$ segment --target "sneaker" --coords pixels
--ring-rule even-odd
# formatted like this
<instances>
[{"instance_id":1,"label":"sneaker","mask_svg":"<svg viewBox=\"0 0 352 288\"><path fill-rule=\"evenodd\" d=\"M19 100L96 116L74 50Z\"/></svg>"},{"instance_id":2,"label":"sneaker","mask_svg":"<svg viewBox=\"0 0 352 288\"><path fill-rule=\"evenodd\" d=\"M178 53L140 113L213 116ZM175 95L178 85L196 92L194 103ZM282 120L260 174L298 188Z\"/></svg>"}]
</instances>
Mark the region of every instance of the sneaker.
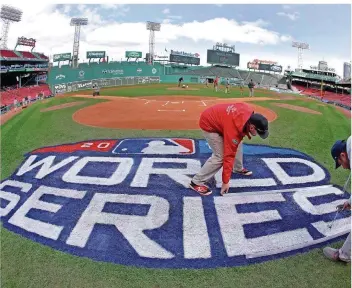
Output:
<instances>
[{"instance_id":1,"label":"sneaker","mask_svg":"<svg viewBox=\"0 0 352 288\"><path fill-rule=\"evenodd\" d=\"M207 196L211 194L212 194L212 192L208 186L204 185L196 185L195 183L191 182L190 184L190 188L198 193L203 196Z\"/></svg>"},{"instance_id":2,"label":"sneaker","mask_svg":"<svg viewBox=\"0 0 352 288\"><path fill-rule=\"evenodd\" d=\"M234 170L234 172L242 175L248 176L252 175L252 171L250 171L245 168L241 169L243 170Z\"/></svg>"},{"instance_id":3,"label":"sneaker","mask_svg":"<svg viewBox=\"0 0 352 288\"><path fill-rule=\"evenodd\" d=\"M340 250L329 247L325 247L323 250L324 255L329 259L336 262L339 261L346 262L350 262L350 261L343 259L342 260L339 256L339 251Z\"/></svg>"}]
</instances>

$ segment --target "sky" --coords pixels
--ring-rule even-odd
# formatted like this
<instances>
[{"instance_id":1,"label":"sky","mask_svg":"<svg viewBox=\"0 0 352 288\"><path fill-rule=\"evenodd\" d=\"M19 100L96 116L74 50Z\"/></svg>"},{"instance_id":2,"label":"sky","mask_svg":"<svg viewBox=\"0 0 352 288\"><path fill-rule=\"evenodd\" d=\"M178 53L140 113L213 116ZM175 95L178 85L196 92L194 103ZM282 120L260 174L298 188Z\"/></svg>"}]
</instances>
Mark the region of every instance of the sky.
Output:
<instances>
[{"instance_id":1,"label":"sky","mask_svg":"<svg viewBox=\"0 0 352 288\"><path fill-rule=\"evenodd\" d=\"M240 68L246 68L247 62L256 59L275 61L286 69L288 65L297 68L298 49L291 47L292 41L305 42L311 47L303 53L303 67L308 68L312 65L317 66L319 60L326 60L330 68L335 68L339 75L343 75L343 62L351 62L351 5L345 4L281 5L277 4L226 4L222 5L206 4L183 4L179 5L169 4L127 4L77 5L67 4L59 5L49 4L33 5L33 1L26 1L15 7L23 10L22 22L10 24L8 47L14 48L18 37L35 38L37 41L35 51L49 55L72 52L74 29L70 24L70 17L88 17L89 24L81 28L80 47L80 59L86 61L86 51L105 51L110 59L117 60L125 59L125 51L143 51L143 58L149 49L149 33L146 29L146 21L161 22L161 31L155 33L155 50L158 55L168 55L165 50L174 50L200 54L201 65L206 65L206 54L217 42L235 45L236 52L240 54ZM28 51L30 47L19 47L18 50Z\"/></svg>"}]
</instances>

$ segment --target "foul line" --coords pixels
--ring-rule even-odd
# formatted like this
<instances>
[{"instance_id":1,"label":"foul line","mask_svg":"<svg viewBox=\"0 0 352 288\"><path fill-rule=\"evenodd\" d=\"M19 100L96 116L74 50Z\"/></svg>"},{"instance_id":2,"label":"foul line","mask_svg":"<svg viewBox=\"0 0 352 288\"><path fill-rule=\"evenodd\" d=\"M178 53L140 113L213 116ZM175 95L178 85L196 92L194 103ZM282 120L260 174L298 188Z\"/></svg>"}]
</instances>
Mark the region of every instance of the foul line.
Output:
<instances>
[{"instance_id":1,"label":"foul line","mask_svg":"<svg viewBox=\"0 0 352 288\"><path fill-rule=\"evenodd\" d=\"M149 100L143 104L145 105L153 101L156 101L154 100Z\"/></svg>"},{"instance_id":2,"label":"foul line","mask_svg":"<svg viewBox=\"0 0 352 288\"><path fill-rule=\"evenodd\" d=\"M163 105L161 106L166 106L170 101L168 101Z\"/></svg>"}]
</instances>

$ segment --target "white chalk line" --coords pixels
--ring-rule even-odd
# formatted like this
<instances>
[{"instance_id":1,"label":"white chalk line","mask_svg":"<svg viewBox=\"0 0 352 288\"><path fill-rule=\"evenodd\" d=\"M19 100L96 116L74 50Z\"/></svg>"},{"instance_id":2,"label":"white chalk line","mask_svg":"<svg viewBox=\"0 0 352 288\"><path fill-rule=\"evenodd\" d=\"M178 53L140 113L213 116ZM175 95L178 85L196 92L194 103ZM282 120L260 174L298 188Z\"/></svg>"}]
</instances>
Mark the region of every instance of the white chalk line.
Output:
<instances>
[{"instance_id":1,"label":"white chalk line","mask_svg":"<svg viewBox=\"0 0 352 288\"><path fill-rule=\"evenodd\" d=\"M155 101L157 100L149 100L143 104L145 105L151 102Z\"/></svg>"}]
</instances>

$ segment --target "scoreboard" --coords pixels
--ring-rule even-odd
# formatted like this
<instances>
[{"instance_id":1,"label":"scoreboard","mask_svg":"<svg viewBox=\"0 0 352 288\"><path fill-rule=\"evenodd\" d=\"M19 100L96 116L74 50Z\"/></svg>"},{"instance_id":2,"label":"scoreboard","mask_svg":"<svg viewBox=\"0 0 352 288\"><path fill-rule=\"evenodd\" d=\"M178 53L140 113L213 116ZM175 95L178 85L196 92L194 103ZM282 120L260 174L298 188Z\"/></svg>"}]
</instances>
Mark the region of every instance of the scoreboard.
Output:
<instances>
[{"instance_id":1,"label":"scoreboard","mask_svg":"<svg viewBox=\"0 0 352 288\"><path fill-rule=\"evenodd\" d=\"M193 57L187 56L182 55L170 54L170 62L178 63L189 64L196 65L200 65L200 58Z\"/></svg>"},{"instance_id":2,"label":"scoreboard","mask_svg":"<svg viewBox=\"0 0 352 288\"><path fill-rule=\"evenodd\" d=\"M239 66L240 56L240 54L232 52L228 52L217 50L207 50L207 63L212 64L222 64L234 66Z\"/></svg>"}]
</instances>

